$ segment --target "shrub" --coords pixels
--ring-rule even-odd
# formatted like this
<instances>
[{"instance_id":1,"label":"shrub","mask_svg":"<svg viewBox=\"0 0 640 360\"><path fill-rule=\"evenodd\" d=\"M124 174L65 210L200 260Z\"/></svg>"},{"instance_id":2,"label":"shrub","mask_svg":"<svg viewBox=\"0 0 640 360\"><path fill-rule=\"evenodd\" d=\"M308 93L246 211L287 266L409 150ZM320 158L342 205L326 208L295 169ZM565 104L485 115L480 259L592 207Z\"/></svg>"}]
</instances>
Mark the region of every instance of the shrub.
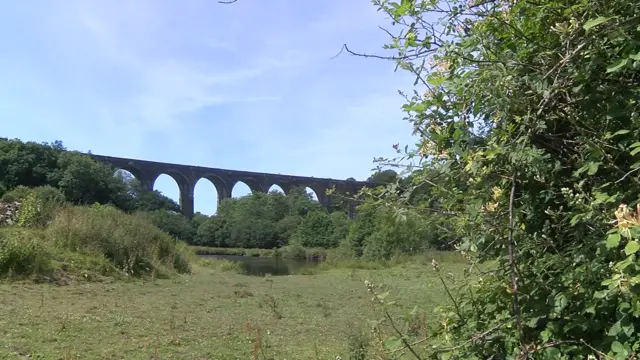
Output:
<instances>
[{"instance_id":1,"label":"shrub","mask_svg":"<svg viewBox=\"0 0 640 360\"><path fill-rule=\"evenodd\" d=\"M224 272L233 272L239 274L244 274L245 270L241 262L226 259L212 258L202 258L198 260L198 265L211 269L218 270Z\"/></svg>"},{"instance_id":2,"label":"shrub","mask_svg":"<svg viewBox=\"0 0 640 360\"><path fill-rule=\"evenodd\" d=\"M44 272L51 267L51 256L45 244L42 233L34 230L18 229L11 229L0 232L0 276L11 274L21 276L26 276Z\"/></svg>"},{"instance_id":3,"label":"shrub","mask_svg":"<svg viewBox=\"0 0 640 360\"><path fill-rule=\"evenodd\" d=\"M97 205L89 206L66 208L58 214L46 230L56 245L70 250L86 253L103 255L119 269L130 275L138 276L155 270L159 274L174 271L185 273L190 271L187 254L179 249L174 239L154 226L150 221L138 215L125 214L111 205Z\"/></svg>"},{"instance_id":4,"label":"shrub","mask_svg":"<svg viewBox=\"0 0 640 360\"><path fill-rule=\"evenodd\" d=\"M303 259L306 258L306 249L300 245L296 244L293 244L286 246L279 249L280 256L287 258Z\"/></svg>"},{"instance_id":5,"label":"shrub","mask_svg":"<svg viewBox=\"0 0 640 360\"><path fill-rule=\"evenodd\" d=\"M17 187L7 192L2 196L1 200L7 202L17 202L15 201L21 202L30 192L31 194L31 189L25 186L17 186Z\"/></svg>"},{"instance_id":6,"label":"shrub","mask_svg":"<svg viewBox=\"0 0 640 360\"><path fill-rule=\"evenodd\" d=\"M197 230L194 243L200 245L220 247L229 246L229 241L231 237L231 227L229 221L226 220L217 216L212 216L201 223Z\"/></svg>"},{"instance_id":7,"label":"shrub","mask_svg":"<svg viewBox=\"0 0 640 360\"><path fill-rule=\"evenodd\" d=\"M179 213L161 209L149 212L139 212L138 215L147 219L148 220L161 230L175 238L181 240L191 243L196 233L196 231L187 218L180 213Z\"/></svg>"},{"instance_id":8,"label":"shrub","mask_svg":"<svg viewBox=\"0 0 640 360\"><path fill-rule=\"evenodd\" d=\"M292 241L305 247L321 247L328 248L337 247L339 240L334 237L335 219L340 219L335 217L333 218L325 212L321 211L311 211L303 218L292 237ZM340 216L339 212L337 215Z\"/></svg>"},{"instance_id":9,"label":"shrub","mask_svg":"<svg viewBox=\"0 0 640 360\"><path fill-rule=\"evenodd\" d=\"M57 189L47 185L33 188L29 188L24 186L19 186L8 192L3 196L2 200L8 202L21 202L18 220L18 224L22 227L41 227L46 225L55 215L58 210L64 203L65 199L63 194Z\"/></svg>"}]
</instances>

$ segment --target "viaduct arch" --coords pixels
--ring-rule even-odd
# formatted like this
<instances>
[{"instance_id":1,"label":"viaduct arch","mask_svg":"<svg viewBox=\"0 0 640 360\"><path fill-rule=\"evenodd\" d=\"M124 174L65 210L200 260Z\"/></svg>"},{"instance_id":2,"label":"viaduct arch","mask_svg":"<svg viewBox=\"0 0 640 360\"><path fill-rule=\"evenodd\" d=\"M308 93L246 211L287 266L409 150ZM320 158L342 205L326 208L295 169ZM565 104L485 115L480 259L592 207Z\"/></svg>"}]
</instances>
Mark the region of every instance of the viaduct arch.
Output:
<instances>
[{"instance_id":1,"label":"viaduct arch","mask_svg":"<svg viewBox=\"0 0 640 360\"><path fill-rule=\"evenodd\" d=\"M278 185L287 195L292 187L308 187L315 192L319 202L330 211L331 207L331 197L326 195L326 191L335 186L336 191L347 194L355 194L364 187L376 187L383 184L369 182L298 176L203 167L190 165L185 165L92 154L87 154L95 160L116 168L128 171L139 181L146 190L152 191L154 182L160 175L165 174L173 178L178 185L180 194L179 204L185 216L191 218L194 213L194 189L196 184L202 177L213 183L217 191L218 202L230 197L234 185L238 182L243 182L254 192L267 192L274 185ZM353 201L349 203L348 216L354 219L357 203Z\"/></svg>"}]
</instances>

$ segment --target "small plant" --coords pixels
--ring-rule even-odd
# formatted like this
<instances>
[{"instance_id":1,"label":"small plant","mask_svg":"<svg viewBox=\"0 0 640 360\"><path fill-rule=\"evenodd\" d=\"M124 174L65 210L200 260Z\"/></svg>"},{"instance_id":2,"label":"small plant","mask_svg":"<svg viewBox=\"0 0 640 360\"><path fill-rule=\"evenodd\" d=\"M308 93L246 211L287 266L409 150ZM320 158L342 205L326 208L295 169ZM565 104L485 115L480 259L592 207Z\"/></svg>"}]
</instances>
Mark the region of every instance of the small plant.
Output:
<instances>
[{"instance_id":1,"label":"small plant","mask_svg":"<svg viewBox=\"0 0 640 360\"><path fill-rule=\"evenodd\" d=\"M253 292L250 291L245 289L240 289L242 290L234 290L234 295L239 298L245 298L254 296Z\"/></svg>"},{"instance_id":2,"label":"small plant","mask_svg":"<svg viewBox=\"0 0 640 360\"><path fill-rule=\"evenodd\" d=\"M252 325L248 320L245 326L245 330L254 336L253 339L252 360L274 360L274 357L268 356L266 351L270 346L264 339L262 335L262 331L260 327Z\"/></svg>"},{"instance_id":3,"label":"small plant","mask_svg":"<svg viewBox=\"0 0 640 360\"><path fill-rule=\"evenodd\" d=\"M261 304L265 306L269 309L271 314L277 319L281 319L284 317L283 316L280 310L279 311L278 303L274 296L270 294L265 294L265 295Z\"/></svg>"},{"instance_id":4,"label":"small plant","mask_svg":"<svg viewBox=\"0 0 640 360\"><path fill-rule=\"evenodd\" d=\"M365 332L355 326L351 326L349 331L347 335L347 344L348 358L346 359L353 360L367 360L368 351L370 340Z\"/></svg>"},{"instance_id":5,"label":"small plant","mask_svg":"<svg viewBox=\"0 0 640 360\"><path fill-rule=\"evenodd\" d=\"M331 314L331 309L329 305L326 302L322 301L320 302L318 302L316 306L320 309L322 314L325 318L330 316Z\"/></svg>"}]
</instances>

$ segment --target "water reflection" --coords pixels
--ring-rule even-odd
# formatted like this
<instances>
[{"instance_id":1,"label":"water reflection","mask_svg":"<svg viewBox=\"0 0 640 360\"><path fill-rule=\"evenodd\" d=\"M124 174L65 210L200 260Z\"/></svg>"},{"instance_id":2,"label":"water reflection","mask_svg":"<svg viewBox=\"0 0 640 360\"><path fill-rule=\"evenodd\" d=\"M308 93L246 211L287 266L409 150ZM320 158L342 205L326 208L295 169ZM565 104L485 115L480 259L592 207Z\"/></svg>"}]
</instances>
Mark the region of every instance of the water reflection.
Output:
<instances>
[{"instance_id":1,"label":"water reflection","mask_svg":"<svg viewBox=\"0 0 640 360\"><path fill-rule=\"evenodd\" d=\"M203 257L210 258L226 259L240 262L247 275L259 276L263 276L266 274L270 274L275 276L288 275L305 268L317 266L320 261L314 260L293 259L278 257L259 257L232 255L203 255Z\"/></svg>"}]
</instances>

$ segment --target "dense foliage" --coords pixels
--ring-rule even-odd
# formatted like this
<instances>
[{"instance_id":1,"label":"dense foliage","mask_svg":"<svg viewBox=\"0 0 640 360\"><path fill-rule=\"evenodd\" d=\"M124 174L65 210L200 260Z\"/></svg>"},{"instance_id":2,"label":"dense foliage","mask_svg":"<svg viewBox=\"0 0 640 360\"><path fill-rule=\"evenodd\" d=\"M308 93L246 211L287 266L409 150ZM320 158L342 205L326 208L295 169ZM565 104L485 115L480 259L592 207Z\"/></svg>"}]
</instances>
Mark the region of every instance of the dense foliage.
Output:
<instances>
[{"instance_id":1,"label":"dense foliage","mask_svg":"<svg viewBox=\"0 0 640 360\"><path fill-rule=\"evenodd\" d=\"M640 105L640 7L637 1L554 1L483 1L373 0L377 7L389 15L395 26L402 28L387 47L400 68L415 74L415 92L407 96L405 110L419 138L416 148L403 151L398 159L382 161L413 166L410 186L393 185L374 195L378 200L372 204L394 208L399 221L416 215L447 231L458 247L472 263L449 307L443 307L437 330L431 333L428 347L410 344L407 335L395 335L383 344L396 355L403 351L415 358L499 359L535 359L637 358L640 345L640 299L638 295L638 218L625 204L636 205L639 199ZM414 190L427 186L430 197L418 204L409 202ZM491 272L478 273L478 264L492 259ZM618 228L612 228L613 213L619 205ZM352 236L355 246L366 241Z\"/></svg>"}]
</instances>

